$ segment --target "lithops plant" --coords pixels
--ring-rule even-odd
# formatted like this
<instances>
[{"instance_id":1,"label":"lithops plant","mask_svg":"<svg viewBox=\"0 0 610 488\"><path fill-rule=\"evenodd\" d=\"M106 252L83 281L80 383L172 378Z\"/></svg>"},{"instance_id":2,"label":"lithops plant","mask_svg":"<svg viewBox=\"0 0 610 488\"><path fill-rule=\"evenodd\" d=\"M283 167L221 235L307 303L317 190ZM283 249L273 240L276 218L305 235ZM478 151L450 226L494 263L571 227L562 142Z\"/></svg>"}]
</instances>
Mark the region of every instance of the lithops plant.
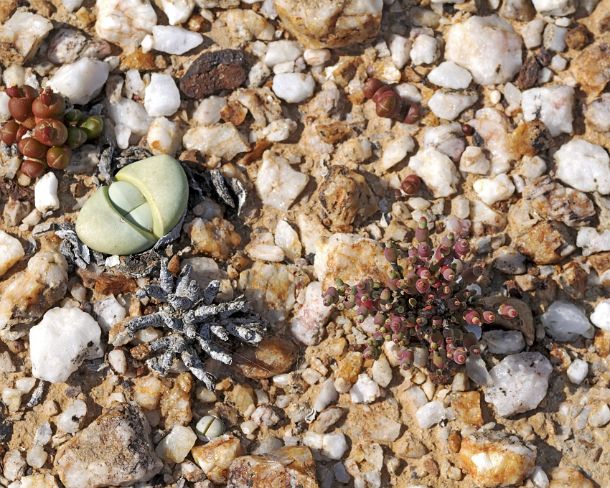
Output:
<instances>
[{"instance_id":1,"label":"lithops plant","mask_svg":"<svg viewBox=\"0 0 610 488\"><path fill-rule=\"evenodd\" d=\"M195 429L198 436L201 441L207 442L213 439L218 437L224 433L225 429L223 422L218 418L214 416L210 415L206 415L199 420L196 425Z\"/></svg>"},{"instance_id":2,"label":"lithops plant","mask_svg":"<svg viewBox=\"0 0 610 488\"><path fill-rule=\"evenodd\" d=\"M171 231L179 222L187 207L189 187L186 175L179 162L167 155L147 158L129 165L119 171L110 186L99 187L82 208L76 222L76 232L81 241L95 251L115 255L130 255L152 248L159 239Z\"/></svg>"}]
</instances>

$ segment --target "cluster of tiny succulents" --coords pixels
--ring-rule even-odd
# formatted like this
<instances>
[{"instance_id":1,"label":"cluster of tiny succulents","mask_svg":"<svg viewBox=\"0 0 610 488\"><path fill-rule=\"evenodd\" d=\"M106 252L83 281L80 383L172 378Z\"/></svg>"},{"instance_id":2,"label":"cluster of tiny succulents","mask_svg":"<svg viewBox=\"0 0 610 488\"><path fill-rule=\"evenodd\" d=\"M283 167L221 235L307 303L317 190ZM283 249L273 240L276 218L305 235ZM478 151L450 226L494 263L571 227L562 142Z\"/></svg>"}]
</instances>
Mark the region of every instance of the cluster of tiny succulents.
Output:
<instances>
[{"instance_id":1,"label":"cluster of tiny succulents","mask_svg":"<svg viewBox=\"0 0 610 488\"><path fill-rule=\"evenodd\" d=\"M363 91L365 98L373 100L376 106L376 112L378 116L391 119L408 124L414 124L420 118L421 112L421 108L419 104L415 103L406 104L393 86L384 83L378 79L374 78L368 78L364 84Z\"/></svg>"},{"instance_id":2,"label":"cluster of tiny succulents","mask_svg":"<svg viewBox=\"0 0 610 488\"><path fill-rule=\"evenodd\" d=\"M47 169L63 170L69 165L72 151L88 141L99 137L103 129L103 119L98 115L86 116L78 109L66 110L66 104L63 97L49 89L39 91L28 85L20 87L14 86L7 89L9 111L12 118L3 124L0 134L1 141L10 146L16 144L18 152L24 157L19 171L33 179L43 174Z\"/></svg>"},{"instance_id":3,"label":"cluster of tiny succulents","mask_svg":"<svg viewBox=\"0 0 610 488\"><path fill-rule=\"evenodd\" d=\"M430 240L430 225L424 217L418 223L412 243L388 243L384 251L385 259L390 263L391 271L383 283L369 278L350 286L338 278L335 285L324 292L324 301L327 306L334 305L340 310L353 310L359 323L367 321L374 323L374 332L368 334L368 343L363 351L366 357L378 358L385 342L391 341L395 344L401 366L407 369L413 365L422 368L427 368L434 382L447 383L469 356L480 355L479 341L483 326L495 323L497 315L514 320L518 316L517 309L507 304L502 304L495 310L489 310L481 305L476 286L472 286L484 272L483 266L476 264L471 265L466 262L470 249L466 231L460 230L457 236L450 232L442 237L435 248ZM366 327L370 332L373 327Z\"/></svg>"},{"instance_id":4,"label":"cluster of tiny succulents","mask_svg":"<svg viewBox=\"0 0 610 488\"><path fill-rule=\"evenodd\" d=\"M158 327L169 333L150 342L133 347L130 352L135 359L145 360L148 367L162 375L169 374L175 357L179 357L190 371L210 389L214 388L215 378L205 367L202 358L206 356L225 364L233 364L233 350L240 344L258 345L266 332L266 327L259 316L250 310L249 304L242 295L227 302L213 303L219 292L220 282L216 280L210 282L205 289L200 288L196 281L191 278L193 268L189 265L185 266L176 280L168 269L168 261L165 257L161 263L158 284L152 284L138 291L138 295L141 300L152 300L162 306L156 312L132 319L113 340L114 345L125 344L135 337L136 332L151 327Z\"/></svg>"}]
</instances>

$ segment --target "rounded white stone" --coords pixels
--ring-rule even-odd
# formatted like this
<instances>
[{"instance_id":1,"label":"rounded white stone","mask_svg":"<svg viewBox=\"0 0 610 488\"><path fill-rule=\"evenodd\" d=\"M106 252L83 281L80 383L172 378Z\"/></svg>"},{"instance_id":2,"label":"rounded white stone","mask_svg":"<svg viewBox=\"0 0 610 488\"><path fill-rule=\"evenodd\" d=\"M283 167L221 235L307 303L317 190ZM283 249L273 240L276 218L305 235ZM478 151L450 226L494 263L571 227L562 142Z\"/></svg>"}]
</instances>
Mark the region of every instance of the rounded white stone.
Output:
<instances>
[{"instance_id":1,"label":"rounded white stone","mask_svg":"<svg viewBox=\"0 0 610 488\"><path fill-rule=\"evenodd\" d=\"M276 95L283 100L289 103L299 103L312 96L315 88L315 82L312 76L308 74L296 73L284 73L274 75L272 89Z\"/></svg>"},{"instance_id":2,"label":"rounded white stone","mask_svg":"<svg viewBox=\"0 0 610 488\"><path fill-rule=\"evenodd\" d=\"M169 74L156 73L152 73L150 82L145 91L144 106L148 115L152 117L171 116L177 111L180 106L180 93L173 78Z\"/></svg>"},{"instance_id":3,"label":"rounded white stone","mask_svg":"<svg viewBox=\"0 0 610 488\"><path fill-rule=\"evenodd\" d=\"M581 383L586 377L588 373L588 363L581 359L575 359L568 368L566 372L569 379L572 383L577 385Z\"/></svg>"}]
</instances>

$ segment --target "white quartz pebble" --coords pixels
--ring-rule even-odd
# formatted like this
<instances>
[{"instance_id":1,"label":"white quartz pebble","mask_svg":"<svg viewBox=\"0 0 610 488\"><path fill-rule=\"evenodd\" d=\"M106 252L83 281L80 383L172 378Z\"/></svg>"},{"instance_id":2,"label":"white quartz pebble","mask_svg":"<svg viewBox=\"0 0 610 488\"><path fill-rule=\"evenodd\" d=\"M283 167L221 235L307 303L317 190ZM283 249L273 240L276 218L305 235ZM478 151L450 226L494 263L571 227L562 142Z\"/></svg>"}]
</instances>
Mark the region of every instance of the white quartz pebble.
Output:
<instances>
[{"instance_id":1,"label":"white quartz pebble","mask_svg":"<svg viewBox=\"0 0 610 488\"><path fill-rule=\"evenodd\" d=\"M195 0L156 0L157 5L161 8L167 17L170 25L173 26L186 22L191 15L195 6Z\"/></svg>"},{"instance_id":2,"label":"white quartz pebble","mask_svg":"<svg viewBox=\"0 0 610 488\"><path fill-rule=\"evenodd\" d=\"M202 100L197 107L193 114L193 119L197 124L206 125L211 125L220 121L221 117L220 112L227 105L226 98L217 96L211 96Z\"/></svg>"},{"instance_id":3,"label":"white quartz pebble","mask_svg":"<svg viewBox=\"0 0 610 488\"><path fill-rule=\"evenodd\" d=\"M321 434L311 431L307 431L303 437L303 444L313 449L321 451L323 455L331 459L337 460L341 459L343 455L347 450L348 446L344 434L339 432L325 434Z\"/></svg>"},{"instance_id":4,"label":"white quartz pebble","mask_svg":"<svg viewBox=\"0 0 610 488\"><path fill-rule=\"evenodd\" d=\"M28 465L36 469L40 469L45 463L47 459L47 454L43 447L39 445L35 445L27 451L26 456L26 460Z\"/></svg>"},{"instance_id":5,"label":"white quartz pebble","mask_svg":"<svg viewBox=\"0 0 610 488\"><path fill-rule=\"evenodd\" d=\"M114 349L108 353L108 360L110 365L117 373L122 374L126 373L127 367L127 361L126 356L123 350L119 349Z\"/></svg>"},{"instance_id":6,"label":"white quartz pebble","mask_svg":"<svg viewBox=\"0 0 610 488\"><path fill-rule=\"evenodd\" d=\"M505 173L489 178L481 178L475 181L473 185L473 188L479 198L488 205L492 205L497 202L509 199L515 191L515 187L511 180Z\"/></svg>"},{"instance_id":7,"label":"white quartz pebble","mask_svg":"<svg viewBox=\"0 0 610 488\"><path fill-rule=\"evenodd\" d=\"M307 184L309 177L304 174L292 169L286 159L285 159L268 151L263 154L263 162L259 169L255 186L260 197L264 205L268 205L279 210L287 210L292 204L303 190Z\"/></svg>"},{"instance_id":8,"label":"white quartz pebble","mask_svg":"<svg viewBox=\"0 0 610 488\"><path fill-rule=\"evenodd\" d=\"M376 400L381 394L378 384L374 381L365 373L360 373L357 380L350 390L350 395L352 403L370 403Z\"/></svg>"},{"instance_id":9,"label":"white quartz pebble","mask_svg":"<svg viewBox=\"0 0 610 488\"><path fill-rule=\"evenodd\" d=\"M415 415L419 428L426 429L438 423L447 417L447 412L441 401L431 401L418 408Z\"/></svg>"},{"instance_id":10,"label":"white quartz pebble","mask_svg":"<svg viewBox=\"0 0 610 488\"><path fill-rule=\"evenodd\" d=\"M181 463L187 456L197 440L197 436L191 428L180 425L174 425L171 431L160 441L155 450L158 456L166 461L176 463Z\"/></svg>"},{"instance_id":11,"label":"white quartz pebble","mask_svg":"<svg viewBox=\"0 0 610 488\"><path fill-rule=\"evenodd\" d=\"M570 302L558 300L552 303L545 313L541 314L541 321L548 334L555 339L561 341L570 341L576 339L579 335L588 338L592 338L594 334L594 330L582 308Z\"/></svg>"},{"instance_id":12,"label":"white quartz pebble","mask_svg":"<svg viewBox=\"0 0 610 488\"><path fill-rule=\"evenodd\" d=\"M273 80L272 89L277 96L288 103L299 103L307 99L313 95L315 84L313 77L309 74L297 73L282 73L274 76Z\"/></svg>"},{"instance_id":13,"label":"white quartz pebble","mask_svg":"<svg viewBox=\"0 0 610 488\"><path fill-rule=\"evenodd\" d=\"M598 232L594 227L583 227L578 230L576 245L581 248L584 256L588 256L592 254L603 252L610 251L610 229L605 230L602 232Z\"/></svg>"},{"instance_id":14,"label":"white quartz pebble","mask_svg":"<svg viewBox=\"0 0 610 488\"><path fill-rule=\"evenodd\" d=\"M410 39L393 33L390 37L389 46L388 46L390 51L392 60L397 69L402 69L406 65L410 58L410 50L412 42Z\"/></svg>"},{"instance_id":15,"label":"white quartz pebble","mask_svg":"<svg viewBox=\"0 0 610 488\"><path fill-rule=\"evenodd\" d=\"M56 424L59 430L65 433L72 434L76 433L79 429L80 420L87 414L87 404L82 400L76 399L57 417Z\"/></svg>"},{"instance_id":16,"label":"white quartz pebble","mask_svg":"<svg viewBox=\"0 0 610 488\"><path fill-rule=\"evenodd\" d=\"M19 54L27 60L34 55L45 38L53 28L52 22L41 15L35 14L18 8L13 14L0 28L0 42L12 44ZM12 11L9 7L8 12Z\"/></svg>"},{"instance_id":17,"label":"white quartz pebble","mask_svg":"<svg viewBox=\"0 0 610 488\"><path fill-rule=\"evenodd\" d=\"M58 187L58 180L54 173L48 172L37 181L34 188L35 206L37 210L44 214L49 211L57 209L61 206L59 200L57 193Z\"/></svg>"},{"instance_id":18,"label":"white quartz pebble","mask_svg":"<svg viewBox=\"0 0 610 488\"><path fill-rule=\"evenodd\" d=\"M544 15L564 16L573 13L576 9L576 0L533 0L533 4L537 12Z\"/></svg>"},{"instance_id":19,"label":"white quartz pebble","mask_svg":"<svg viewBox=\"0 0 610 488\"><path fill-rule=\"evenodd\" d=\"M433 37L425 34L421 34L416 37L412 45L410 53L411 62L413 65L430 64L436 60L438 56L438 41Z\"/></svg>"},{"instance_id":20,"label":"white quartz pebble","mask_svg":"<svg viewBox=\"0 0 610 488\"><path fill-rule=\"evenodd\" d=\"M303 57L306 63L311 66L319 66L323 65L331 59L331 54L330 50L326 49L306 49L303 54Z\"/></svg>"},{"instance_id":21,"label":"white quartz pebble","mask_svg":"<svg viewBox=\"0 0 610 488\"><path fill-rule=\"evenodd\" d=\"M435 92L433 96L429 99L428 104L429 108L437 117L448 120L454 120L467 108L471 106L477 101L478 97L477 93L459 92L447 92L439 90Z\"/></svg>"},{"instance_id":22,"label":"white quartz pebble","mask_svg":"<svg viewBox=\"0 0 610 488\"><path fill-rule=\"evenodd\" d=\"M332 378L328 378L321 385L317 395L314 400L312 407L318 412L322 411L329 405L337 401L339 395L334 385Z\"/></svg>"},{"instance_id":23,"label":"white quartz pebble","mask_svg":"<svg viewBox=\"0 0 610 488\"><path fill-rule=\"evenodd\" d=\"M477 146L467 146L461 156L459 169L464 172L484 175L488 173L490 169L490 162L481 148Z\"/></svg>"},{"instance_id":24,"label":"white quartz pebble","mask_svg":"<svg viewBox=\"0 0 610 488\"><path fill-rule=\"evenodd\" d=\"M65 8L68 12L73 12L80 8L84 0L62 0L62 2Z\"/></svg>"},{"instance_id":25,"label":"white quartz pebble","mask_svg":"<svg viewBox=\"0 0 610 488\"><path fill-rule=\"evenodd\" d=\"M565 183L580 191L589 192L596 191L604 195L610 194L610 157L604 148L600 146L581 139L573 139L563 145L554 155L557 177Z\"/></svg>"},{"instance_id":26,"label":"white quartz pebble","mask_svg":"<svg viewBox=\"0 0 610 488\"><path fill-rule=\"evenodd\" d=\"M98 95L106 82L110 71L109 65L103 61L87 58L82 58L73 63L61 66L49 80L46 86L68 98L71 103L76 104L85 104L91 101L94 97Z\"/></svg>"},{"instance_id":27,"label":"white quartz pebble","mask_svg":"<svg viewBox=\"0 0 610 488\"><path fill-rule=\"evenodd\" d=\"M191 50L200 45L203 41L203 36L197 32L190 31L181 27L158 25L152 29L152 36L147 35L143 41L143 51L145 52L151 49L170 54L181 55ZM149 49L144 49L144 42L148 43Z\"/></svg>"},{"instance_id":28,"label":"white quartz pebble","mask_svg":"<svg viewBox=\"0 0 610 488\"><path fill-rule=\"evenodd\" d=\"M519 331L489 330L491 331L483 332L482 336L483 342L487 345L488 351L494 354L513 354L521 352L525 347L525 342L523 334Z\"/></svg>"},{"instance_id":29,"label":"white quartz pebble","mask_svg":"<svg viewBox=\"0 0 610 488\"><path fill-rule=\"evenodd\" d=\"M445 52L445 58L469 70L475 82L484 85L490 85L502 83L509 81L516 75L522 64L522 40L509 23L495 15L485 17L473 16L463 22L454 24L449 28Z\"/></svg>"},{"instance_id":30,"label":"white quartz pebble","mask_svg":"<svg viewBox=\"0 0 610 488\"><path fill-rule=\"evenodd\" d=\"M96 0L96 16L95 31L97 36L107 41L118 45L127 53L135 51L139 46L146 34L150 33L157 23L157 16L149 0Z\"/></svg>"},{"instance_id":31,"label":"white quartz pebble","mask_svg":"<svg viewBox=\"0 0 610 488\"><path fill-rule=\"evenodd\" d=\"M381 161L381 167L385 172L403 160L409 152L413 151L415 144L413 138L407 135L402 135L404 136L394 138L385 145L383 149L383 153Z\"/></svg>"},{"instance_id":32,"label":"white quartz pebble","mask_svg":"<svg viewBox=\"0 0 610 488\"><path fill-rule=\"evenodd\" d=\"M169 116L174 114L180 106L180 93L173 78L169 74L156 73L152 73L150 82L145 91L144 105L147 113L150 117Z\"/></svg>"},{"instance_id":33,"label":"white quartz pebble","mask_svg":"<svg viewBox=\"0 0 610 488\"><path fill-rule=\"evenodd\" d=\"M585 114L586 120L593 125L595 129L601 132L610 132L610 93L603 94L597 99L593 101L587 106Z\"/></svg>"},{"instance_id":34,"label":"white quartz pebble","mask_svg":"<svg viewBox=\"0 0 610 488\"><path fill-rule=\"evenodd\" d=\"M589 416L588 421L590 425L597 428L601 428L610 423L610 407L606 404L597 404L592 410Z\"/></svg>"},{"instance_id":35,"label":"white quartz pebble","mask_svg":"<svg viewBox=\"0 0 610 488\"><path fill-rule=\"evenodd\" d=\"M30 355L32 366L32 375L40 379L54 383L64 382L79 367L83 360L100 357L102 353L100 342L101 329L93 317L77 308L69 308L54 308L46 312L40 323L31 328L29 333Z\"/></svg>"},{"instance_id":36,"label":"white quartz pebble","mask_svg":"<svg viewBox=\"0 0 610 488\"><path fill-rule=\"evenodd\" d=\"M463 89L467 88L472 80L472 77L469 71L453 62L449 61L445 61L433 69L428 75L428 80L432 83L438 86L453 89Z\"/></svg>"},{"instance_id":37,"label":"white quartz pebble","mask_svg":"<svg viewBox=\"0 0 610 488\"><path fill-rule=\"evenodd\" d=\"M436 198L445 197L449 196L457 191L456 186L459 181L459 174L452 160L447 156L436 149L432 148L425 148L420 150L417 154L410 159L409 166L424 182Z\"/></svg>"},{"instance_id":38,"label":"white quartz pebble","mask_svg":"<svg viewBox=\"0 0 610 488\"><path fill-rule=\"evenodd\" d=\"M177 123L164 117L159 117L154 119L149 128L147 135L147 142L151 150L154 155L161 155L165 154L174 156L180 147L182 139L182 134Z\"/></svg>"},{"instance_id":39,"label":"white quartz pebble","mask_svg":"<svg viewBox=\"0 0 610 488\"><path fill-rule=\"evenodd\" d=\"M26 254L21 243L18 239L1 230L0 231L0 277L2 276Z\"/></svg>"},{"instance_id":40,"label":"white quartz pebble","mask_svg":"<svg viewBox=\"0 0 610 488\"><path fill-rule=\"evenodd\" d=\"M132 136L139 137L143 137L147 132L152 120L148 115L144 107L135 101L127 98L122 98L109 104L108 112L111 119L114 123L116 137L118 146L123 149L129 147Z\"/></svg>"},{"instance_id":41,"label":"white quartz pebble","mask_svg":"<svg viewBox=\"0 0 610 488\"><path fill-rule=\"evenodd\" d=\"M302 246L298 234L290 224L284 220L278 220L274 234L274 238L275 244L281 248L288 259L294 261L300 257L302 252Z\"/></svg>"},{"instance_id":42,"label":"white quartz pebble","mask_svg":"<svg viewBox=\"0 0 610 488\"><path fill-rule=\"evenodd\" d=\"M591 322L597 327L606 331L610 331L610 298L602 301L597 304L593 312L590 317Z\"/></svg>"},{"instance_id":43,"label":"white quartz pebble","mask_svg":"<svg viewBox=\"0 0 610 488\"><path fill-rule=\"evenodd\" d=\"M494 406L498 415L505 417L531 410L537 407L546 395L548 387L548 379L553 369L551 364L547 358L538 352L525 352L507 356L490 371L492 385L485 388L485 400Z\"/></svg>"},{"instance_id":44,"label":"white quartz pebble","mask_svg":"<svg viewBox=\"0 0 610 488\"><path fill-rule=\"evenodd\" d=\"M379 358L373 363L372 370L372 375L373 379L379 386L383 387L387 387L390 383L392 379L392 369L385 355L381 354Z\"/></svg>"},{"instance_id":45,"label":"white quartz pebble","mask_svg":"<svg viewBox=\"0 0 610 488\"><path fill-rule=\"evenodd\" d=\"M558 86L535 88L523 91L521 105L523 111L524 119L530 121L537 118L543 122L551 135L554 137L562 133L572 133L572 116L574 100L574 88L563 85Z\"/></svg>"},{"instance_id":46,"label":"white quartz pebble","mask_svg":"<svg viewBox=\"0 0 610 488\"><path fill-rule=\"evenodd\" d=\"M536 466L530 476L530 478L535 487L536 488L548 488L550 483L548 477L544 471L540 466Z\"/></svg>"},{"instance_id":47,"label":"white quartz pebble","mask_svg":"<svg viewBox=\"0 0 610 488\"><path fill-rule=\"evenodd\" d=\"M568 368L566 372L569 379L572 383L577 385L581 383L586 377L588 373L588 363L581 359L575 359Z\"/></svg>"},{"instance_id":48,"label":"white quartz pebble","mask_svg":"<svg viewBox=\"0 0 610 488\"><path fill-rule=\"evenodd\" d=\"M526 48L530 49L535 48L541 45L542 41L542 33L545 26L546 25L543 19L535 18L523 26L522 30L522 34L524 43Z\"/></svg>"},{"instance_id":49,"label":"white quartz pebble","mask_svg":"<svg viewBox=\"0 0 610 488\"><path fill-rule=\"evenodd\" d=\"M108 332L116 324L126 317L127 312L124 306L120 304L116 298L112 295L103 300L95 302L94 309L98 322L104 331Z\"/></svg>"},{"instance_id":50,"label":"white quartz pebble","mask_svg":"<svg viewBox=\"0 0 610 488\"><path fill-rule=\"evenodd\" d=\"M9 103L10 98L6 92L2 91L0 94L0 122L4 122L8 120L11 116L8 106L8 101Z\"/></svg>"},{"instance_id":51,"label":"white quartz pebble","mask_svg":"<svg viewBox=\"0 0 610 488\"><path fill-rule=\"evenodd\" d=\"M282 40L269 43L264 58L264 63L269 67L273 67L279 64L296 60L303 52L298 42L287 40Z\"/></svg>"}]
</instances>

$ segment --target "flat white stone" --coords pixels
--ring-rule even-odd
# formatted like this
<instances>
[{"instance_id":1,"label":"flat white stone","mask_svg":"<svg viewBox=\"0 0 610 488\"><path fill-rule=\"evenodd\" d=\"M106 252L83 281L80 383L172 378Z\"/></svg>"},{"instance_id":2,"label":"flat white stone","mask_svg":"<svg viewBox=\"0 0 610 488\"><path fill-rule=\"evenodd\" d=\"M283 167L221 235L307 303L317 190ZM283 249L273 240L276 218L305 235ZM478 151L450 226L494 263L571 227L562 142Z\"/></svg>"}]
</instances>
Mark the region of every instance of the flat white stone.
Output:
<instances>
[{"instance_id":1,"label":"flat white stone","mask_svg":"<svg viewBox=\"0 0 610 488\"><path fill-rule=\"evenodd\" d=\"M409 166L424 182L436 198L445 197L449 196L457 191L456 186L459 181L459 174L454 164L448 156L433 148L424 148L410 159Z\"/></svg>"},{"instance_id":2,"label":"flat white stone","mask_svg":"<svg viewBox=\"0 0 610 488\"><path fill-rule=\"evenodd\" d=\"M259 169L255 185L259 196L264 204L285 211L289 208L303 190L307 184L309 177L304 174L292 169L286 159L285 159L268 151L263 154L263 162Z\"/></svg>"},{"instance_id":3,"label":"flat white stone","mask_svg":"<svg viewBox=\"0 0 610 488\"><path fill-rule=\"evenodd\" d=\"M531 49L535 48L541 45L542 41L542 33L544 28L546 24L543 19L537 18L532 20L523 26L522 31L523 40L526 48Z\"/></svg>"},{"instance_id":4,"label":"flat white stone","mask_svg":"<svg viewBox=\"0 0 610 488\"><path fill-rule=\"evenodd\" d=\"M274 238L275 244L281 248L288 259L294 261L300 257L302 253L302 246L297 232L287 221L279 219L277 223L274 234Z\"/></svg>"},{"instance_id":5,"label":"flat white stone","mask_svg":"<svg viewBox=\"0 0 610 488\"><path fill-rule=\"evenodd\" d=\"M440 118L448 120L454 120L466 109L471 106L477 101L478 97L476 93L436 91L432 97L428 100L428 106L433 113Z\"/></svg>"},{"instance_id":6,"label":"flat white stone","mask_svg":"<svg viewBox=\"0 0 610 488\"><path fill-rule=\"evenodd\" d=\"M474 128L484 141L484 147L489 153L491 157L491 174L507 173L512 165L510 163L513 157L510 147L509 134L510 127L504 114L493 108L484 108L477 111L475 118L468 123Z\"/></svg>"},{"instance_id":7,"label":"flat white stone","mask_svg":"<svg viewBox=\"0 0 610 488\"><path fill-rule=\"evenodd\" d=\"M187 456L197 440L197 436L193 430L189 427L175 424L169 434L160 441L155 450L157 455L166 461L174 463L181 463Z\"/></svg>"},{"instance_id":8,"label":"flat white stone","mask_svg":"<svg viewBox=\"0 0 610 488\"><path fill-rule=\"evenodd\" d=\"M537 407L546 395L548 387L548 379L553 369L548 359L538 352L525 352L508 356L490 370L492 385L485 388L485 400L494 406L498 415L506 417L531 410Z\"/></svg>"},{"instance_id":9,"label":"flat white stone","mask_svg":"<svg viewBox=\"0 0 610 488\"><path fill-rule=\"evenodd\" d=\"M269 43L264 58L264 63L271 68L282 63L294 61L303 53L302 49L299 43L295 41L285 40L280 40Z\"/></svg>"},{"instance_id":10,"label":"flat white stone","mask_svg":"<svg viewBox=\"0 0 610 488\"><path fill-rule=\"evenodd\" d=\"M211 96L202 100L197 107L193 114L193 120L197 123L203 125L211 125L217 123L221 120L221 111L227 104L225 97Z\"/></svg>"},{"instance_id":11,"label":"flat white stone","mask_svg":"<svg viewBox=\"0 0 610 488\"><path fill-rule=\"evenodd\" d=\"M303 54L304 59L307 64L311 66L321 66L330 61L331 57L331 51L327 49L306 49Z\"/></svg>"},{"instance_id":12,"label":"flat white stone","mask_svg":"<svg viewBox=\"0 0 610 488\"><path fill-rule=\"evenodd\" d=\"M506 21L495 15L485 17L473 16L463 22L450 26L447 36L445 54L445 58L469 70L474 80L481 85L490 85L508 82L517 74L522 64L522 42L521 38Z\"/></svg>"},{"instance_id":13,"label":"flat white stone","mask_svg":"<svg viewBox=\"0 0 610 488\"><path fill-rule=\"evenodd\" d=\"M315 86L315 82L312 76L308 74L298 73L282 73L274 76L273 80L272 89L277 96L288 103L299 103L311 97L313 94Z\"/></svg>"},{"instance_id":14,"label":"flat white stone","mask_svg":"<svg viewBox=\"0 0 610 488\"><path fill-rule=\"evenodd\" d=\"M572 383L577 385L581 383L586 377L588 373L588 363L581 359L575 359L568 368L566 372L569 379Z\"/></svg>"},{"instance_id":15,"label":"flat white stone","mask_svg":"<svg viewBox=\"0 0 610 488\"><path fill-rule=\"evenodd\" d=\"M332 378L327 378L322 384L312 404L312 408L318 412L322 411L329 405L337 401L339 397L339 395L334 385L334 382Z\"/></svg>"},{"instance_id":16,"label":"flat white stone","mask_svg":"<svg viewBox=\"0 0 610 488\"><path fill-rule=\"evenodd\" d=\"M427 429L447 418L447 412L441 401L432 401L420 406L415 415L419 427L423 429Z\"/></svg>"},{"instance_id":17,"label":"flat white stone","mask_svg":"<svg viewBox=\"0 0 610 488\"><path fill-rule=\"evenodd\" d=\"M594 334L594 330L582 308L572 303L559 300L552 303L545 313L541 317L541 321L548 334L555 339L561 341L570 341L576 339L579 335L588 338L592 338Z\"/></svg>"},{"instance_id":18,"label":"flat white stone","mask_svg":"<svg viewBox=\"0 0 610 488\"><path fill-rule=\"evenodd\" d=\"M170 54L181 55L191 50L200 45L203 41L203 37L201 34L179 27L171 25L169 26L157 25L152 30L152 49Z\"/></svg>"},{"instance_id":19,"label":"flat white stone","mask_svg":"<svg viewBox=\"0 0 610 488\"><path fill-rule=\"evenodd\" d=\"M47 83L47 87L51 88L56 92L61 94L68 98L71 103L76 104L86 104L99 94L108 78L110 68L108 64L98 60L87 58L82 58L74 63L65 65L59 68L55 74L51 77Z\"/></svg>"},{"instance_id":20,"label":"flat white stone","mask_svg":"<svg viewBox=\"0 0 610 488\"><path fill-rule=\"evenodd\" d=\"M494 354L513 354L521 352L525 347L525 341L521 332L517 331L491 330L492 331L483 332L482 339L487 345L488 351Z\"/></svg>"},{"instance_id":21,"label":"flat white stone","mask_svg":"<svg viewBox=\"0 0 610 488\"><path fill-rule=\"evenodd\" d=\"M589 192L597 191L603 195L610 194L610 158L604 148L600 146L581 139L573 139L563 145L554 155L557 177L565 183L580 191Z\"/></svg>"},{"instance_id":22,"label":"flat white stone","mask_svg":"<svg viewBox=\"0 0 610 488\"><path fill-rule=\"evenodd\" d=\"M450 157L454 161L459 161L466 145L464 140L463 133L461 126L457 121L452 123L444 124L434 127L427 127L424 131L423 143L424 147L431 147Z\"/></svg>"},{"instance_id":23,"label":"flat white stone","mask_svg":"<svg viewBox=\"0 0 610 488\"><path fill-rule=\"evenodd\" d=\"M101 331L97 322L88 314L77 308L54 308L46 312L40 323L31 328L29 333L30 355L32 366L32 375L40 379L54 383L65 382L73 372L77 370L83 360L96 358L102 355L100 340Z\"/></svg>"},{"instance_id":24,"label":"flat white stone","mask_svg":"<svg viewBox=\"0 0 610 488\"><path fill-rule=\"evenodd\" d=\"M593 312L590 317L591 322L597 327L606 331L610 331L610 299L605 299L597 304Z\"/></svg>"},{"instance_id":25,"label":"flat white stone","mask_svg":"<svg viewBox=\"0 0 610 488\"><path fill-rule=\"evenodd\" d=\"M472 80L472 77L468 70L451 61L445 61L431 71L428 75L428 80L435 85L446 88L455 89L463 89L467 88Z\"/></svg>"},{"instance_id":26,"label":"flat white stone","mask_svg":"<svg viewBox=\"0 0 610 488\"><path fill-rule=\"evenodd\" d=\"M193 127L186 132L183 138L183 144L186 149L192 149L200 151L203 154L209 156L215 156L224 160L231 160L238 154L248 151L249 147L246 137L231 123L225 123L206 126L199 126Z\"/></svg>"},{"instance_id":27,"label":"flat white stone","mask_svg":"<svg viewBox=\"0 0 610 488\"><path fill-rule=\"evenodd\" d=\"M381 161L381 167L385 172L402 161L406 157L409 152L414 151L415 143L412 137L408 135L404 135L400 137L394 138L385 145L383 149L383 153Z\"/></svg>"},{"instance_id":28,"label":"flat white stone","mask_svg":"<svg viewBox=\"0 0 610 488\"><path fill-rule=\"evenodd\" d=\"M161 73L152 73L150 82L145 90L144 106L149 116L153 117L170 116L174 114L180 106L180 93L173 78L170 75Z\"/></svg>"},{"instance_id":29,"label":"flat white stone","mask_svg":"<svg viewBox=\"0 0 610 488\"><path fill-rule=\"evenodd\" d=\"M473 185L474 190L482 201L488 205L492 205L497 202L509 199L513 194L515 190L515 187L511 180L505 173L489 178L481 178L475 181Z\"/></svg>"},{"instance_id":30,"label":"flat white stone","mask_svg":"<svg viewBox=\"0 0 610 488\"><path fill-rule=\"evenodd\" d=\"M393 33L390 37L389 46L388 46L391 54L391 58L396 68L401 69L410 61L410 50L412 42L410 39Z\"/></svg>"},{"instance_id":31,"label":"flat white stone","mask_svg":"<svg viewBox=\"0 0 610 488\"><path fill-rule=\"evenodd\" d=\"M142 105L133 100L125 98L121 98L115 102L109 104L108 109L108 113L115 126L115 131L119 147L124 148L129 146L131 136L142 137L146 134L152 121L145 109Z\"/></svg>"},{"instance_id":32,"label":"flat white stone","mask_svg":"<svg viewBox=\"0 0 610 488\"><path fill-rule=\"evenodd\" d=\"M610 93L603 94L597 99L593 101L587 106L585 116L588 122L597 130L601 132L610 132Z\"/></svg>"},{"instance_id":33,"label":"flat white stone","mask_svg":"<svg viewBox=\"0 0 610 488\"><path fill-rule=\"evenodd\" d=\"M523 91L521 105L525 121L531 121L537 118L543 122L551 135L554 137L562 133L571 133L572 129L574 94L574 88L563 85L558 86L535 88Z\"/></svg>"}]
</instances>

